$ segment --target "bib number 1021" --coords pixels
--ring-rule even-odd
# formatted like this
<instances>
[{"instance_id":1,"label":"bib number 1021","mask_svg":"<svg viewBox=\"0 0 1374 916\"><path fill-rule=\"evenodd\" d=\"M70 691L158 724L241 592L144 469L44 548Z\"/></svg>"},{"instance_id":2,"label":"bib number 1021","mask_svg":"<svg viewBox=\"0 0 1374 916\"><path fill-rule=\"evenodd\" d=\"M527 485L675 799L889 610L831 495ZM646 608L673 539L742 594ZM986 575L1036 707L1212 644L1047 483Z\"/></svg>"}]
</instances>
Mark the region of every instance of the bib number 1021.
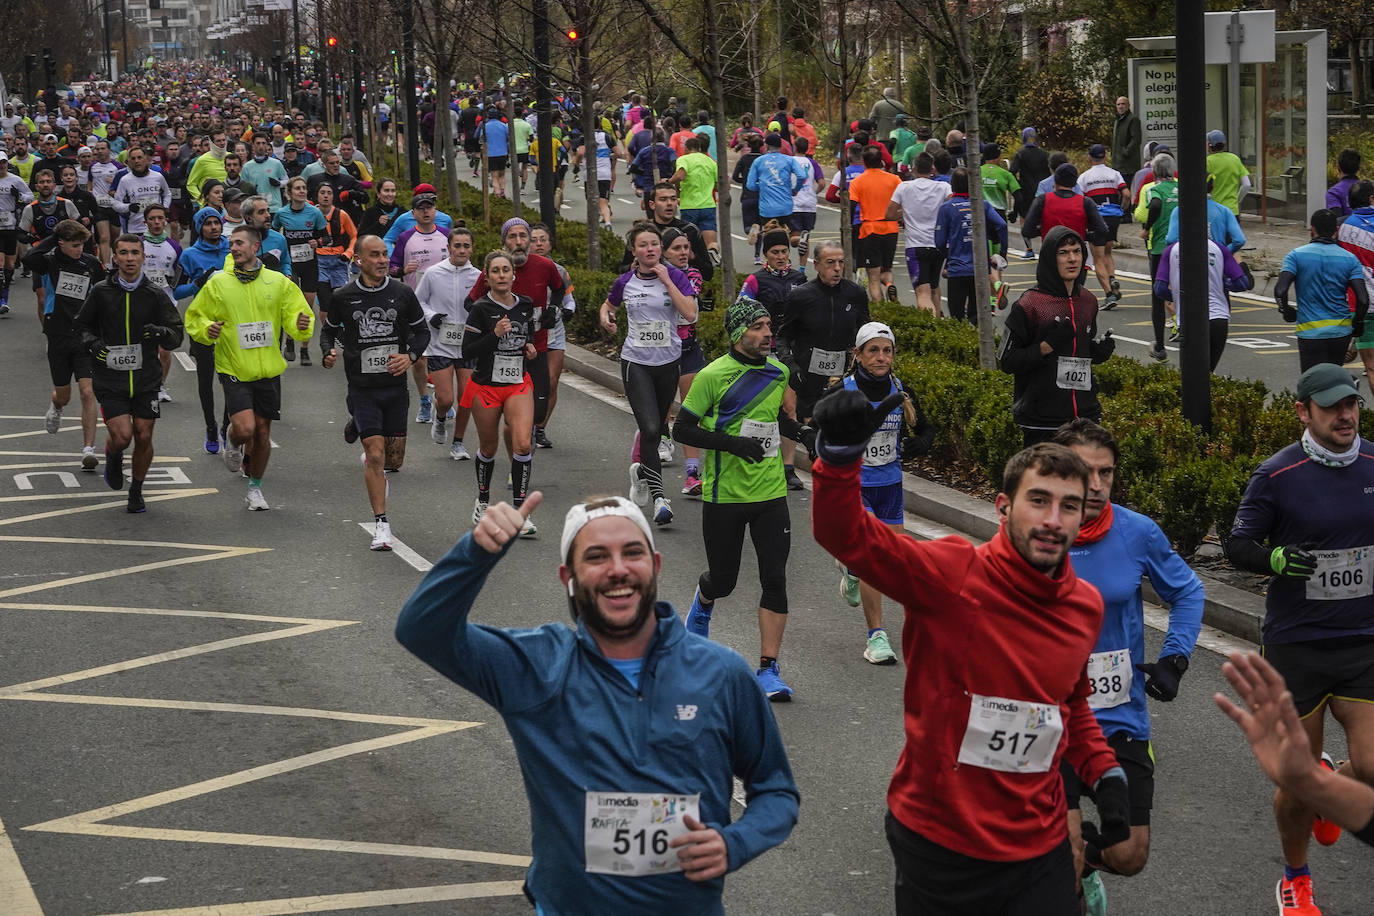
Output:
<instances>
[{"instance_id":1,"label":"bib number 1021","mask_svg":"<svg viewBox=\"0 0 1374 916\"><path fill-rule=\"evenodd\" d=\"M632 831L626 827L615 830L612 849L617 855L664 855L669 847L669 835L667 830L662 828L649 830L641 829Z\"/></svg>"}]
</instances>

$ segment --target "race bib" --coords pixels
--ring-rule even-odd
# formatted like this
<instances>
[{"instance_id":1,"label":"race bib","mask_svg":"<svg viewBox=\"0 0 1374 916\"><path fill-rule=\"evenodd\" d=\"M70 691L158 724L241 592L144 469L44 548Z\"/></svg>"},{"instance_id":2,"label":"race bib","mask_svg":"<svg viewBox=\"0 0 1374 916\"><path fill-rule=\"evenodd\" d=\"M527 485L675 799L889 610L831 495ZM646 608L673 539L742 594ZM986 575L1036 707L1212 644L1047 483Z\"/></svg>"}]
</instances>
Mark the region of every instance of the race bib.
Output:
<instances>
[{"instance_id":1,"label":"race bib","mask_svg":"<svg viewBox=\"0 0 1374 916\"><path fill-rule=\"evenodd\" d=\"M1026 773L1040 773L1049 771L1063 728L1059 706L972 694L969 717L958 757L959 763L1005 772Z\"/></svg>"},{"instance_id":2,"label":"race bib","mask_svg":"<svg viewBox=\"0 0 1374 916\"><path fill-rule=\"evenodd\" d=\"M461 347L464 333L464 324L460 322L448 321L443 321L438 330L439 342L444 345L456 348Z\"/></svg>"},{"instance_id":3,"label":"race bib","mask_svg":"<svg viewBox=\"0 0 1374 916\"><path fill-rule=\"evenodd\" d=\"M863 455L863 465L871 467L883 466L897 460L898 432L895 428L875 432L868 442Z\"/></svg>"},{"instance_id":4,"label":"race bib","mask_svg":"<svg viewBox=\"0 0 1374 916\"><path fill-rule=\"evenodd\" d=\"M388 372L389 357L399 352L398 345L392 344L365 348L360 352L361 370L364 374L384 374Z\"/></svg>"},{"instance_id":5,"label":"race bib","mask_svg":"<svg viewBox=\"0 0 1374 916\"><path fill-rule=\"evenodd\" d=\"M1310 600L1340 600L1367 597L1374 593L1374 547L1361 547L1314 551L1318 559L1316 572L1306 582L1306 597Z\"/></svg>"},{"instance_id":6,"label":"race bib","mask_svg":"<svg viewBox=\"0 0 1374 916\"><path fill-rule=\"evenodd\" d=\"M113 200L108 194L97 194L95 197L96 202L99 207L106 209L112 208Z\"/></svg>"},{"instance_id":7,"label":"race bib","mask_svg":"<svg viewBox=\"0 0 1374 916\"><path fill-rule=\"evenodd\" d=\"M300 243L289 245L290 256L293 262L301 262L313 260L315 251L308 243Z\"/></svg>"},{"instance_id":8,"label":"race bib","mask_svg":"<svg viewBox=\"0 0 1374 916\"><path fill-rule=\"evenodd\" d=\"M688 815L699 820L699 795L675 795L587 791L585 799L584 835L585 871L631 877L681 872L682 868L676 850L669 845L672 840L689 832L684 820Z\"/></svg>"},{"instance_id":9,"label":"race bib","mask_svg":"<svg viewBox=\"0 0 1374 916\"><path fill-rule=\"evenodd\" d=\"M182 199L182 189L178 187L169 188L171 200L178 201Z\"/></svg>"},{"instance_id":10,"label":"race bib","mask_svg":"<svg viewBox=\"0 0 1374 916\"><path fill-rule=\"evenodd\" d=\"M143 348L141 344L108 346L105 364L109 369L121 371L137 371L142 368L143 360Z\"/></svg>"},{"instance_id":11,"label":"race bib","mask_svg":"<svg viewBox=\"0 0 1374 916\"><path fill-rule=\"evenodd\" d=\"M160 197L154 195L148 196L144 195L137 198L141 210L146 208L151 205L156 204L160 205L161 203Z\"/></svg>"},{"instance_id":12,"label":"race bib","mask_svg":"<svg viewBox=\"0 0 1374 916\"><path fill-rule=\"evenodd\" d=\"M668 321L664 320L632 321L629 330L630 338L635 346L647 348L656 348L671 347L676 337L675 327Z\"/></svg>"},{"instance_id":13,"label":"race bib","mask_svg":"<svg viewBox=\"0 0 1374 916\"><path fill-rule=\"evenodd\" d=\"M1061 389L1086 391L1091 389L1091 360L1086 357L1079 357L1059 356L1058 361L1056 379L1057 386Z\"/></svg>"},{"instance_id":14,"label":"race bib","mask_svg":"<svg viewBox=\"0 0 1374 916\"><path fill-rule=\"evenodd\" d=\"M494 357L491 376L493 383L508 384L515 384L521 382L524 376L524 361L523 354L498 354Z\"/></svg>"},{"instance_id":15,"label":"race bib","mask_svg":"<svg viewBox=\"0 0 1374 916\"><path fill-rule=\"evenodd\" d=\"M742 421L741 436L756 440L762 444L765 458L777 457L779 453L780 440L779 425L776 421L766 423L746 419Z\"/></svg>"},{"instance_id":16,"label":"race bib","mask_svg":"<svg viewBox=\"0 0 1374 916\"><path fill-rule=\"evenodd\" d=\"M149 281L155 285L165 288L169 287L168 279L166 273L162 271L145 270L145 275Z\"/></svg>"},{"instance_id":17,"label":"race bib","mask_svg":"<svg viewBox=\"0 0 1374 916\"><path fill-rule=\"evenodd\" d=\"M845 363L845 351L831 351L813 348L811 352L811 357L808 369L809 373L827 377L841 374Z\"/></svg>"},{"instance_id":18,"label":"race bib","mask_svg":"<svg viewBox=\"0 0 1374 916\"><path fill-rule=\"evenodd\" d=\"M265 347L273 345L275 336L272 322L268 321L238 323L237 328L240 349L245 350Z\"/></svg>"},{"instance_id":19,"label":"race bib","mask_svg":"<svg viewBox=\"0 0 1374 916\"><path fill-rule=\"evenodd\" d=\"M69 271L59 271L56 293L61 296L76 299L85 299L90 286L90 277Z\"/></svg>"},{"instance_id":20,"label":"race bib","mask_svg":"<svg viewBox=\"0 0 1374 916\"><path fill-rule=\"evenodd\" d=\"M15 228L15 214L11 211L0 210L0 230L6 230Z\"/></svg>"},{"instance_id":21,"label":"race bib","mask_svg":"<svg viewBox=\"0 0 1374 916\"><path fill-rule=\"evenodd\" d=\"M1129 702L1133 678L1133 670L1129 648L1113 651L1094 653L1088 659L1087 672L1090 688L1088 703L1092 709L1112 708Z\"/></svg>"}]
</instances>

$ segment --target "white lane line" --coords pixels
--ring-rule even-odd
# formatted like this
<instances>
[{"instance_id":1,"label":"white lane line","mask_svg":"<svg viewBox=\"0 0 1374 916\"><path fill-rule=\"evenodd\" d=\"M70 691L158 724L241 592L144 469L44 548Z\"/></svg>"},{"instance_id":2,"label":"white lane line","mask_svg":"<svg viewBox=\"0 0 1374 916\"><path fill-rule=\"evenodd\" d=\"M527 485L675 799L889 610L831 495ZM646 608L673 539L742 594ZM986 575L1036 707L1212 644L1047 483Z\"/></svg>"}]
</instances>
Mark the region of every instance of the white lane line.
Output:
<instances>
[{"instance_id":1,"label":"white lane line","mask_svg":"<svg viewBox=\"0 0 1374 916\"><path fill-rule=\"evenodd\" d=\"M275 450L280 448L280 446L275 440L269 439L270 447Z\"/></svg>"},{"instance_id":2,"label":"white lane line","mask_svg":"<svg viewBox=\"0 0 1374 916\"><path fill-rule=\"evenodd\" d=\"M565 373L561 379L560 384L569 386L585 394L626 413L633 413L627 402L622 396L608 391L595 383L578 375Z\"/></svg>"},{"instance_id":3,"label":"white lane line","mask_svg":"<svg viewBox=\"0 0 1374 916\"><path fill-rule=\"evenodd\" d=\"M173 355L181 365L184 370L194 372L196 368L195 362L189 354L178 349L177 351L172 351Z\"/></svg>"},{"instance_id":4,"label":"white lane line","mask_svg":"<svg viewBox=\"0 0 1374 916\"><path fill-rule=\"evenodd\" d=\"M391 552L421 573L429 572L433 565L400 540L393 537ZM375 534L375 522L358 522L359 526L365 530L369 535Z\"/></svg>"},{"instance_id":5,"label":"white lane line","mask_svg":"<svg viewBox=\"0 0 1374 916\"><path fill-rule=\"evenodd\" d=\"M742 808L747 808L747 800L743 783L738 777L734 777L732 787L732 800Z\"/></svg>"},{"instance_id":6,"label":"white lane line","mask_svg":"<svg viewBox=\"0 0 1374 916\"><path fill-rule=\"evenodd\" d=\"M1114 339L1128 342L1148 347L1153 347L1153 342L1133 338L1117 334L1113 332ZM1179 352L1179 348L1175 346L1170 346L1166 345L1165 350L1172 352Z\"/></svg>"}]
</instances>

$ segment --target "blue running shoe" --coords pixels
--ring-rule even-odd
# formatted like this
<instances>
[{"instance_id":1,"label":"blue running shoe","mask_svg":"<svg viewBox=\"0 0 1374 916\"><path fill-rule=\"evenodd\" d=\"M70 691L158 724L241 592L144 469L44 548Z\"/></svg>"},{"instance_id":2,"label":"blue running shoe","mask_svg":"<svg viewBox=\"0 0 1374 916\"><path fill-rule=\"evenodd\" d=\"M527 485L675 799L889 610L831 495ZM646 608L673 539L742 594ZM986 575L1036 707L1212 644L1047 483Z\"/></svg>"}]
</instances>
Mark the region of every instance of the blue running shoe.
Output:
<instances>
[{"instance_id":1,"label":"blue running shoe","mask_svg":"<svg viewBox=\"0 0 1374 916\"><path fill-rule=\"evenodd\" d=\"M779 667L775 660L768 667L757 669L756 674L760 685L768 699L773 702L786 702L791 700L794 691L784 683L780 676Z\"/></svg>"},{"instance_id":2,"label":"blue running shoe","mask_svg":"<svg viewBox=\"0 0 1374 916\"><path fill-rule=\"evenodd\" d=\"M699 588L695 592L693 600L685 621L685 626L688 631L708 639L711 619L711 611L704 608Z\"/></svg>"},{"instance_id":3,"label":"blue running shoe","mask_svg":"<svg viewBox=\"0 0 1374 916\"><path fill-rule=\"evenodd\" d=\"M428 424L432 422L432 418L433 406L431 396L424 395L419 398L419 402L415 422L418 424Z\"/></svg>"}]
</instances>

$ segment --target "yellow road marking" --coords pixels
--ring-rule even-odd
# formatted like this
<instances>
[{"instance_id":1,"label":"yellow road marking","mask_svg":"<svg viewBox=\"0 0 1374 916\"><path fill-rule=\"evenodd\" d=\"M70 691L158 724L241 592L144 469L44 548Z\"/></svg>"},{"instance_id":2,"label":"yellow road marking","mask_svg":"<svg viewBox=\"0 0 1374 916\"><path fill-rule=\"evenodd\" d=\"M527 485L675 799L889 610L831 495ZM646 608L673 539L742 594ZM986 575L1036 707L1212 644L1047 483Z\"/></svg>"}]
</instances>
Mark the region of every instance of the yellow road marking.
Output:
<instances>
[{"instance_id":1,"label":"yellow road marking","mask_svg":"<svg viewBox=\"0 0 1374 916\"><path fill-rule=\"evenodd\" d=\"M141 911L108 916L283 916L287 914L309 913L503 896L516 896L522 893L523 881L506 881L436 886L280 899L184 908Z\"/></svg>"},{"instance_id":2,"label":"yellow road marking","mask_svg":"<svg viewBox=\"0 0 1374 916\"><path fill-rule=\"evenodd\" d=\"M32 493L21 496L12 496L0 497L0 503L8 503L49 500L65 500L107 498L120 491L65 493L61 492L53 493ZM175 491L180 496L202 495L217 492L217 488L204 488L200 489Z\"/></svg>"},{"instance_id":3,"label":"yellow road marking","mask_svg":"<svg viewBox=\"0 0 1374 916\"><path fill-rule=\"evenodd\" d=\"M0 820L0 900L4 905L4 912L9 916L43 916L43 911L39 904L2 822Z\"/></svg>"},{"instance_id":4,"label":"yellow road marking","mask_svg":"<svg viewBox=\"0 0 1374 916\"><path fill-rule=\"evenodd\" d=\"M39 436L50 435L45 430L41 429L36 431L14 433L0 434L0 440L20 438L34 436ZM64 432L81 431L81 425L65 427L58 429L59 433Z\"/></svg>"},{"instance_id":5,"label":"yellow road marking","mask_svg":"<svg viewBox=\"0 0 1374 916\"><path fill-rule=\"evenodd\" d=\"M0 519L0 526L8 526L27 522L100 510L125 507L127 502L126 498L105 503L53 510L10 518ZM145 503L158 502L211 494L219 492L217 488L203 488L188 490L177 490L145 495ZM51 496L37 496L8 498L0 497L0 501L11 499L33 499L64 498L70 494L55 494ZM107 496L110 494L80 494L88 496Z\"/></svg>"},{"instance_id":6,"label":"yellow road marking","mask_svg":"<svg viewBox=\"0 0 1374 916\"><path fill-rule=\"evenodd\" d=\"M0 591L0 599L45 590L155 570L210 561L263 552L271 548L222 548L211 554L200 556L181 557L115 569L68 577L52 581L22 586ZM21 537L14 540L26 540Z\"/></svg>"},{"instance_id":7,"label":"yellow road marking","mask_svg":"<svg viewBox=\"0 0 1374 916\"><path fill-rule=\"evenodd\" d=\"M163 609L159 608L25 603L0 602L0 609L122 614L182 617L209 618L286 624L290 623L303 624L330 622L342 625L356 623L356 621L344 620L329 621L325 619L263 615L193 609ZM135 544L143 542L127 542Z\"/></svg>"},{"instance_id":8,"label":"yellow road marking","mask_svg":"<svg viewBox=\"0 0 1374 916\"><path fill-rule=\"evenodd\" d=\"M422 727L445 725L470 725L454 720L442 720L308 708L262 705L74 694L42 693L24 693L12 695L4 695L4 699L44 702L68 703L82 705L116 706L130 708L166 709L202 712L217 712L309 718L368 724Z\"/></svg>"}]
</instances>

